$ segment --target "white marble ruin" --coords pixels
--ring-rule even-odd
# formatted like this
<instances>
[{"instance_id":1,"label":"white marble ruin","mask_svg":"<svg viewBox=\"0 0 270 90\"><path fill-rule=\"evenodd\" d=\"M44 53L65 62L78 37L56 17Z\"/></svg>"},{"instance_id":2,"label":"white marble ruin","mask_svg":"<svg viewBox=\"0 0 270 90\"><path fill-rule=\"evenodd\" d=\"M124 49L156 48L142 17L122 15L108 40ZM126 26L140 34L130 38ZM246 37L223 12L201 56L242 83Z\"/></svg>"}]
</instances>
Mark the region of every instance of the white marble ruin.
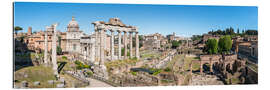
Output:
<instances>
[{"instance_id":1,"label":"white marble ruin","mask_svg":"<svg viewBox=\"0 0 270 90\"><path fill-rule=\"evenodd\" d=\"M53 28L54 31L52 41L52 62L53 66L54 74L58 79L59 77L58 71L57 58L57 50L56 52L57 48L57 44L56 46L57 40L57 31L56 30L57 24L54 24L52 25L54 29Z\"/></svg>"},{"instance_id":2,"label":"white marble ruin","mask_svg":"<svg viewBox=\"0 0 270 90\"><path fill-rule=\"evenodd\" d=\"M110 60L114 60L118 59L119 60L127 59L128 46L127 46L129 42L129 48L130 58L136 57L137 59L141 58L139 56L139 42L138 31L137 27L131 26L127 26L121 22L119 18L111 18L108 23L101 21L97 21L93 23L95 28L95 41L97 41L93 44L95 44L95 52L93 52L96 58L95 62L95 64L103 65L106 58L107 58L105 54L104 49L106 45L106 42L104 37L106 37L106 33L107 31L111 32L111 34L110 45L108 45L106 46L110 46L110 57L109 55ZM117 55L116 54L114 50L115 47L114 42L114 32L118 31L116 32L118 32L118 55ZM133 50L132 41L133 33L135 33L135 39L136 43L135 50L135 56L133 56ZM124 53L124 57L121 56L121 52L122 44L121 42L122 38L122 32L124 33L123 37ZM127 33L129 33L129 40L127 34ZM115 56L118 56L116 58L115 57Z\"/></svg>"},{"instance_id":3,"label":"white marble ruin","mask_svg":"<svg viewBox=\"0 0 270 90\"><path fill-rule=\"evenodd\" d=\"M136 57L137 59L141 58L139 56L139 43L138 32L138 28L133 26L127 26L121 22L119 18L112 18L108 21L110 22L97 21L91 24L93 24L95 28L95 43L94 41L95 50L93 56L95 57L94 64L96 64L98 69L97 68L94 72L98 73L99 76L105 79L109 78L108 77L108 75L106 67L104 64L105 60L109 58L111 60L121 60L128 59L127 54L128 50L127 46L129 41L129 45L130 58ZM114 38L114 32L118 32L118 53L115 52ZM135 52L135 56L133 56L132 49L133 51L132 43L133 33L135 33L135 39L136 43ZM106 39L107 35L106 33L107 31L111 32L110 45L106 45ZM122 37L122 32L124 33L123 37L124 53L124 57L122 57L121 53L122 45L122 41L121 43ZM110 56L107 57L106 53L105 52L105 48L108 46L110 46ZM127 34L127 33L129 33L129 40Z\"/></svg>"}]
</instances>

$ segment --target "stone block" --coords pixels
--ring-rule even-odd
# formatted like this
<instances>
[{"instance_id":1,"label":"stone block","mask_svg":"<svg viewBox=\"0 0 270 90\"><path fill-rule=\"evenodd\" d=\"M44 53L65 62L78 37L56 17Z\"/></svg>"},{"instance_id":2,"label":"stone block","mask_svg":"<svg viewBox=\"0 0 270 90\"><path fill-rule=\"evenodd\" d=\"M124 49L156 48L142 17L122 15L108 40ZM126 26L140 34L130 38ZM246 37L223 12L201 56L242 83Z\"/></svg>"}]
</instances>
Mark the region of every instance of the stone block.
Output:
<instances>
[{"instance_id":1,"label":"stone block","mask_svg":"<svg viewBox=\"0 0 270 90\"><path fill-rule=\"evenodd\" d=\"M59 88L64 88L66 86L63 84L57 84L56 87Z\"/></svg>"},{"instance_id":2,"label":"stone block","mask_svg":"<svg viewBox=\"0 0 270 90\"><path fill-rule=\"evenodd\" d=\"M54 80L48 80L49 85L50 84L54 84Z\"/></svg>"},{"instance_id":3,"label":"stone block","mask_svg":"<svg viewBox=\"0 0 270 90\"><path fill-rule=\"evenodd\" d=\"M21 83L23 88L28 87L28 82L26 81L22 81Z\"/></svg>"},{"instance_id":4,"label":"stone block","mask_svg":"<svg viewBox=\"0 0 270 90\"><path fill-rule=\"evenodd\" d=\"M34 84L35 86L40 85L40 82L39 81L35 81Z\"/></svg>"}]
</instances>

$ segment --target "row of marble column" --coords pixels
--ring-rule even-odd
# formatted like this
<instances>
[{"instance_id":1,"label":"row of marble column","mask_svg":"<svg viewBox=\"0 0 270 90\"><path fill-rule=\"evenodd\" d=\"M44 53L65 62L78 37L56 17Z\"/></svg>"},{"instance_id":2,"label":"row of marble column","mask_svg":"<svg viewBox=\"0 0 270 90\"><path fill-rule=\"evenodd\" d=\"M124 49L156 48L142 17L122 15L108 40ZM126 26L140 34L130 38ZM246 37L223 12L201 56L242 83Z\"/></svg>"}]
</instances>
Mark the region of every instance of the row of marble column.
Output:
<instances>
[{"instance_id":1,"label":"row of marble column","mask_svg":"<svg viewBox=\"0 0 270 90\"><path fill-rule=\"evenodd\" d=\"M106 34L107 30L103 29L99 29L101 30L95 30L95 38L96 36L95 45L97 50L95 50L95 54L97 60L98 59L100 64L104 64L105 57L105 53L106 37L107 37ZM122 58L121 52L122 46L121 48L122 43L121 43L122 38L122 34L120 33L124 32L123 38L124 50L124 59L126 59L128 58L127 55L128 50L127 45L128 38L127 35L127 31L123 31L117 30L118 34L118 59L121 60ZM111 32L110 47L110 52L111 54L110 59L113 60L114 60L114 30L108 30ZM138 60L139 56L139 43L138 32L135 32L136 45L135 48L135 56ZM132 52L133 48L132 43L133 32L129 32L129 41L130 47L129 45L130 58L132 58L134 57Z\"/></svg>"}]
</instances>

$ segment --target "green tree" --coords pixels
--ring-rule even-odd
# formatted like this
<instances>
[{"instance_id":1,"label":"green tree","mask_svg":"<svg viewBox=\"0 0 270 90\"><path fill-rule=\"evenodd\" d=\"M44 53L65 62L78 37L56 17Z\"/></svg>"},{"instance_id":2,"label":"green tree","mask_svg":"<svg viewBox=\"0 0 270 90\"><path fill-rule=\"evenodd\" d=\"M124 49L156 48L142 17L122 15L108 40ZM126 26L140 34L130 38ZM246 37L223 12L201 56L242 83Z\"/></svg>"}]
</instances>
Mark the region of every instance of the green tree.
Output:
<instances>
[{"instance_id":1,"label":"green tree","mask_svg":"<svg viewBox=\"0 0 270 90\"><path fill-rule=\"evenodd\" d=\"M206 50L208 53L209 54L217 54L218 52L218 41L215 39L208 39L206 43Z\"/></svg>"},{"instance_id":2,"label":"green tree","mask_svg":"<svg viewBox=\"0 0 270 90\"><path fill-rule=\"evenodd\" d=\"M60 46L57 46L57 54L60 55L62 54L62 50Z\"/></svg>"},{"instance_id":3,"label":"green tree","mask_svg":"<svg viewBox=\"0 0 270 90\"><path fill-rule=\"evenodd\" d=\"M174 49L178 47L179 47L180 43L179 42L174 40L175 41L170 42L172 43L172 48L174 48Z\"/></svg>"},{"instance_id":4,"label":"green tree","mask_svg":"<svg viewBox=\"0 0 270 90\"><path fill-rule=\"evenodd\" d=\"M24 29L18 26L16 26L15 25L14 30L17 35L17 32L22 30Z\"/></svg>"},{"instance_id":5,"label":"green tree","mask_svg":"<svg viewBox=\"0 0 270 90\"><path fill-rule=\"evenodd\" d=\"M248 35L258 35L258 34L257 30L248 30L244 32Z\"/></svg>"},{"instance_id":6,"label":"green tree","mask_svg":"<svg viewBox=\"0 0 270 90\"><path fill-rule=\"evenodd\" d=\"M224 36L222 36L219 40L218 44L219 50L221 53L227 53L231 50L232 46L232 41L230 36L228 35Z\"/></svg>"}]
</instances>

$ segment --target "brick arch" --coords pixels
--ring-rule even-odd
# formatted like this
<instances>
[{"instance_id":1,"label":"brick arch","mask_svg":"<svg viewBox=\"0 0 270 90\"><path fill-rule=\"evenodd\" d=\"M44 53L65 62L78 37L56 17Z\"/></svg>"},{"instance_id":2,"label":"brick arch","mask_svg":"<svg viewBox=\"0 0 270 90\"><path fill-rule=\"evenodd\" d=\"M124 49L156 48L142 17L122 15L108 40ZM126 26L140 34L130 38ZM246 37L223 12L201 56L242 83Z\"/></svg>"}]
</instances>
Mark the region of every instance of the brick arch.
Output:
<instances>
[{"instance_id":1,"label":"brick arch","mask_svg":"<svg viewBox=\"0 0 270 90\"><path fill-rule=\"evenodd\" d=\"M207 63L211 64L210 65L210 72L213 72L213 64L216 63L220 63L221 59L221 55L201 55L200 58L200 72L202 75L203 71L203 65Z\"/></svg>"}]
</instances>

